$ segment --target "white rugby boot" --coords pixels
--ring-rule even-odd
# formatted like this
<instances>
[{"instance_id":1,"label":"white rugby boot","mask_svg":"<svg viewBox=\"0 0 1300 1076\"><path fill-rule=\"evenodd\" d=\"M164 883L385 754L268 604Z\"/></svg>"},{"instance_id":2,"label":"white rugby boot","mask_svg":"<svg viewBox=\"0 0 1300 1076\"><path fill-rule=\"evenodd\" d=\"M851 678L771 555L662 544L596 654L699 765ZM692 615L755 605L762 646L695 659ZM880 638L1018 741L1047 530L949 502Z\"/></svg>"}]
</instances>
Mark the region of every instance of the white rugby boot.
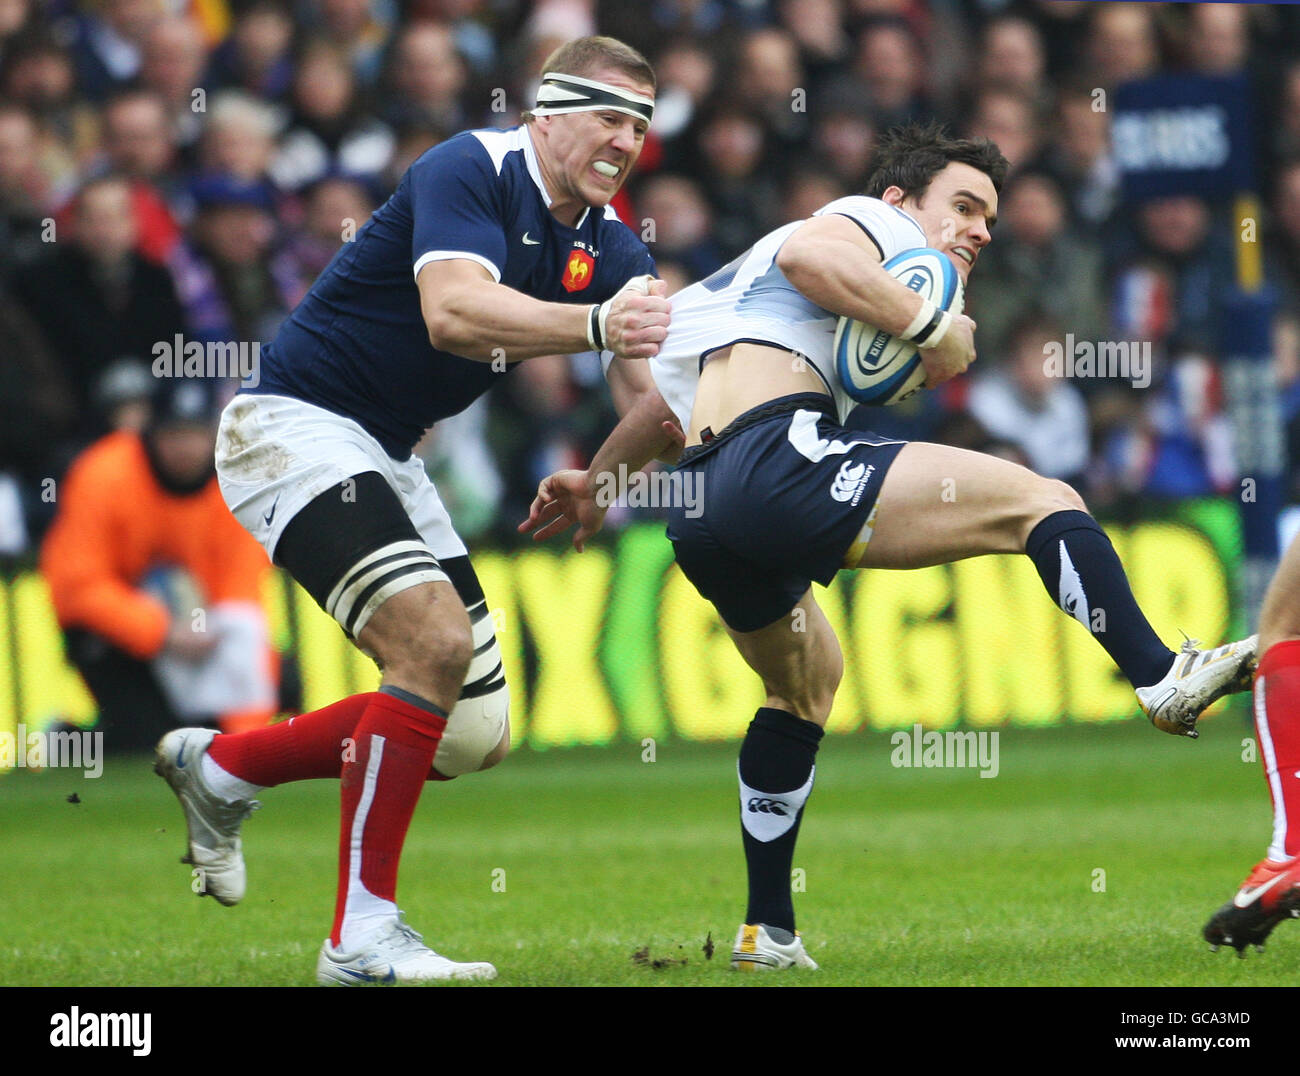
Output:
<instances>
[{"instance_id":1,"label":"white rugby boot","mask_svg":"<svg viewBox=\"0 0 1300 1076\"><path fill-rule=\"evenodd\" d=\"M347 953L334 949L327 938L320 951L316 972L317 982L326 986L377 984L383 985L458 980L492 980L498 975L493 965L485 962L458 963L436 953L424 945L422 936L409 926L398 915L367 938L355 951Z\"/></svg>"},{"instance_id":2,"label":"white rugby boot","mask_svg":"<svg viewBox=\"0 0 1300 1076\"><path fill-rule=\"evenodd\" d=\"M1250 688L1257 662L1258 635L1253 636L1212 649L1200 649L1196 640L1187 639L1163 679L1151 686L1135 689L1142 710L1157 728L1170 734L1197 738L1196 721L1203 711L1223 696Z\"/></svg>"},{"instance_id":3,"label":"white rugby boot","mask_svg":"<svg viewBox=\"0 0 1300 1076\"><path fill-rule=\"evenodd\" d=\"M797 931L791 934L778 928L769 928L762 924L741 924L731 957L731 966L733 970L750 971L781 969L796 967L817 971L818 965L806 952L801 935ZM791 936L789 941L779 942L773 938L773 932Z\"/></svg>"},{"instance_id":4,"label":"white rugby boot","mask_svg":"<svg viewBox=\"0 0 1300 1076\"><path fill-rule=\"evenodd\" d=\"M204 779L200 762L217 733L212 729L182 728L166 733L155 749L155 772L166 780L179 800L184 811L188 835L188 853L182 860L197 869L195 892L201 896L210 895L226 907L237 904L245 894L246 876L240 832L244 820L262 805L256 800L227 801L214 793Z\"/></svg>"}]
</instances>

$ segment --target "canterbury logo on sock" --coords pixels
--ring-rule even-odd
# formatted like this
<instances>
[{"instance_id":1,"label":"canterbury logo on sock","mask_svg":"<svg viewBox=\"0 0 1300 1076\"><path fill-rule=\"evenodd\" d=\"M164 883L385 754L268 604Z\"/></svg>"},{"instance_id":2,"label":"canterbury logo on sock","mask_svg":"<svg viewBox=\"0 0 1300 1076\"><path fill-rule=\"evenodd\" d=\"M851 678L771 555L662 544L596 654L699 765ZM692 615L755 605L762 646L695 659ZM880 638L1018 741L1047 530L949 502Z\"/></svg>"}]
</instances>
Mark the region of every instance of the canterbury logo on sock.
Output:
<instances>
[{"instance_id":1,"label":"canterbury logo on sock","mask_svg":"<svg viewBox=\"0 0 1300 1076\"><path fill-rule=\"evenodd\" d=\"M1090 617L1086 595L1084 591L1081 579L1070 558L1064 540L1059 542L1060 554L1059 603L1061 608L1091 630Z\"/></svg>"},{"instance_id":2,"label":"canterbury logo on sock","mask_svg":"<svg viewBox=\"0 0 1300 1076\"><path fill-rule=\"evenodd\" d=\"M767 843L783 835L792 828L813 787L815 772L815 765L805 784L799 788L789 792L773 793L751 788L738 775L742 824L747 832L760 842Z\"/></svg>"}]
</instances>

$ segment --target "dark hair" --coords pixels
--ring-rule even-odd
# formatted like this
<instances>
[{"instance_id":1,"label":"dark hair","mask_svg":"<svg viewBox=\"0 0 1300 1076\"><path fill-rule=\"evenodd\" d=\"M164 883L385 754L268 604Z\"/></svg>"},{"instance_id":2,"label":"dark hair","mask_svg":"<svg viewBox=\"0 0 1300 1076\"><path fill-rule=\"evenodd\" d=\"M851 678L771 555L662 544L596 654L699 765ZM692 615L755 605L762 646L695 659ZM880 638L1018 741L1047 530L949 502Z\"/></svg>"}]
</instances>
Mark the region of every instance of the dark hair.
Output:
<instances>
[{"instance_id":1,"label":"dark hair","mask_svg":"<svg viewBox=\"0 0 1300 1076\"><path fill-rule=\"evenodd\" d=\"M38 57L56 56L72 67L74 62L68 50L60 44L50 31L43 28L30 27L26 29L21 29L10 39L6 57L9 66L27 58Z\"/></svg>"},{"instance_id":2,"label":"dark hair","mask_svg":"<svg viewBox=\"0 0 1300 1076\"><path fill-rule=\"evenodd\" d=\"M1010 181L1009 187L1013 189L1028 181L1035 181L1047 185L1061 205L1068 209L1069 201L1067 193L1060 176L1049 168L1038 164L1030 164L1017 170Z\"/></svg>"},{"instance_id":3,"label":"dark hair","mask_svg":"<svg viewBox=\"0 0 1300 1076\"><path fill-rule=\"evenodd\" d=\"M945 126L937 121L926 124L913 122L889 130L878 142L872 168L864 193L870 197L880 198L886 189L893 186L901 188L905 196L917 199L923 197L934 177L952 162L967 164L988 175L996 191L1000 192L1010 164L995 144L987 138L955 139L949 137Z\"/></svg>"},{"instance_id":4,"label":"dark hair","mask_svg":"<svg viewBox=\"0 0 1300 1076\"><path fill-rule=\"evenodd\" d=\"M1014 350L1029 342L1037 342L1035 338L1059 339L1063 333L1063 327L1059 319L1040 304L1034 303L1022 311L1012 322L1006 334L1006 340L1009 350Z\"/></svg>"},{"instance_id":5,"label":"dark hair","mask_svg":"<svg viewBox=\"0 0 1300 1076\"><path fill-rule=\"evenodd\" d=\"M860 43L867 36L879 31L895 32L901 34L917 52L923 54L925 50L924 40L909 20L905 16L894 14L879 14L868 17L860 22L854 32L855 42Z\"/></svg>"},{"instance_id":6,"label":"dark hair","mask_svg":"<svg viewBox=\"0 0 1300 1076\"><path fill-rule=\"evenodd\" d=\"M25 119L39 133L40 125L36 116L32 109L25 104L15 99L0 97L0 117L9 116L18 116Z\"/></svg>"},{"instance_id":7,"label":"dark hair","mask_svg":"<svg viewBox=\"0 0 1300 1076\"><path fill-rule=\"evenodd\" d=\"M75 210L79 212L83 209L86 198L91 192L104 187L121 187L126 191L129 198L131 190L131 180L121 172L112 170L104 170L93 174L83 182L73 197L72 202Z\"/></svg>"},{"instance_id":8,"label":"dark hair","mask_svg":"<svg viewBox=\"0 0 1300 1076\"><path fill-rule=\"evenodd\" d=\"M1276 163L1272 184L1272 197L1276 198L1281 194L1287 173L1300 168L1300 154L1291 153L1285 156Z\"/></svg>"},{"instance_id":9,"label":"dark hair","mask_svg":"<svg viewBox=\"0 0 1300 1076\"><path fill-rule=\"evenodd\" d=\"M102 105L101 117L109 111L130 103L141 101L147 101L156 104L165 117L167 110L165 98L156 90L143 85L129 85L111 91L105 99Z\"/></svg>"}]
</instances>

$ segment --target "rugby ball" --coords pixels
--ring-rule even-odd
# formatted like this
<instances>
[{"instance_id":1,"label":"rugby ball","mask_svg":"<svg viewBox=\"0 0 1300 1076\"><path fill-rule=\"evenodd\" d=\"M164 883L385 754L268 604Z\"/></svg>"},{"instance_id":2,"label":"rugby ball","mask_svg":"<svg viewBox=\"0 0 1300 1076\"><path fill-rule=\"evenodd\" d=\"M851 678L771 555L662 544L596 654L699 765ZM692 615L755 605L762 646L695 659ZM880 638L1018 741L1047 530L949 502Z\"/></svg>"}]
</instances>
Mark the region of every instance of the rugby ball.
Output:
<instances>
[{"instance_id":1,"label":"rugby ball","mask_svg":"<svg viewBox=\"0 0 1300 1076\"><path fill-rule=\"evenodd\" d=\"M839 320L834 340L835 367L841 384L848 395L858 403L881 406L899 403L923 387L926 375L917 346L860 321L844 317ZM916 248L899 253L884 262L884 268L909 288L956 316L962 313L964 306L964 289L956 269L946 255L932 248Z\"/></svg>"}]
</instances>

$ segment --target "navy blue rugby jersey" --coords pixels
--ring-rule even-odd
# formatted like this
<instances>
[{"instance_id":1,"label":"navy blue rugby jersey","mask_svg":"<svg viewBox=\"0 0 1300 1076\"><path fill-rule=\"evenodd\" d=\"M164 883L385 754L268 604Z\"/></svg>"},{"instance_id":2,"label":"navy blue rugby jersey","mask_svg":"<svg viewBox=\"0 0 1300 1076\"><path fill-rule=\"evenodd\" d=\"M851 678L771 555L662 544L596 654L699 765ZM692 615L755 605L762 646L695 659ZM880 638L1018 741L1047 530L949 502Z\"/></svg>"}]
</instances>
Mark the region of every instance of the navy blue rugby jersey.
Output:
<instances>
[{"instance_id":1,"label":"navy blue rugby jersey","mask_svg":"<svg viewBox=\"0 0 1300 1076\"><path fill-rule=\"evenodd\" d=\"M374 436L392 458L404 461L427 427L464 409L501 377L488 362L470 360L432 346L422 317L416 275L432 260L468 258L483 265L497 281L539 300L588 304L609 299L631 277L656 271L647 247L609 208L586 211L573 228L553 218L531 140L523 126L509 130L478 130L461 133L424 153L409 169L392 196L338 252L262 354L260 383L251 392L295 397L353 419Z\"/></svg>"}]
</instances>

